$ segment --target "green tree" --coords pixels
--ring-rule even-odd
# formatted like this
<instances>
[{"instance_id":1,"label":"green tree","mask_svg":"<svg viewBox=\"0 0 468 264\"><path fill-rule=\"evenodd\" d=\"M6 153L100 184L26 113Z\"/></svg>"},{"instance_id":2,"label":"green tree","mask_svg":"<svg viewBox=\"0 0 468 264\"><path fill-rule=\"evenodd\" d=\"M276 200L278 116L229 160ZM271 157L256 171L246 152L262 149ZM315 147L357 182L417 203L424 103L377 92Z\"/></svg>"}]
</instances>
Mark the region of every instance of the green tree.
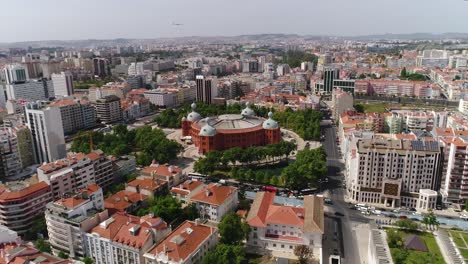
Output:
<instances>
[{"instance_id":1,"label":"green tree","mask_svg":"<svg viewBox=\"0 0 468 264\"><path fill-rule=\"evenodd\" d=\"M365 109L363 105L361 104L355 104L354 107L355 110L360 113L364 113L365 111Z\"/></svg>"},{"instance_id":2,"label":"green tree","mask_svg":"<svg viewBox=\"0 0 468 264\"><path fill-rule=\"evenodd\" d=\"M93 264L94 262L92 258L88 257L84 257L83 260L84 264Z\"/></svg>"},{"instance_id":3,"label":"green tree","mask_svg":"<svg viewBox=\"0 0 468 264\"><path fill-rule=\"evenodd\" d=\"M388 231L387 229L387 240L390 248L403 248L404 244L403 238L401 234L398 230L393 229L389 229Z\"/></svg>"},{"instance_id":4,"label":"green tree","mask_svg":"<svg viewBox=\"0 0 468 264\"><path fill-rule=\"evenodd\" d=\"M299 245L294 248L294 253L298 258L300 264L304 264L308 263L308 261L313 255L313 253L311 249L306 245Z\"/></svg>"},{"instance_id":5,"label":"green tree","mask_svg":"<svg viewBox=\"0 0 468 264\"><path fill-rule=\"evenodd\" d=\"M406 260L408 256L409 255L407 250L403 249L396 248L392 249L392 257L394 261L395 264L403 264L407 263ZM428 262L423 262L426 263L430 263Z\"/></svg>"},{"instance_id":6,"label":"green tree","mask_svg":"<svg viewBox=\"0 0 468 264\"><path fill-rule=\"evenodd\" d=\"M412 220L410 219L401 219L396 222L396 224L397 226L403 229L404 229L408 230L413 231L418 229L418 224Z\"/></svg>"},{"instance_id":7,"label":"green tree","mask_svg":"<svg viewBox=\"0 0 468 264\"><path fill-rule=\"evenodd\" d=\"M435 225L436 229L440 224L437 219L437 218L434 213L430 208L428 214L427 214L423 217L422 224L423 222L426 226L434 227Z\"/></svg>"},{"instance_id":8,"label":"green tree","mask_svg":"<svg viewBox=\"0 0 468 264\"><path fill-rule=\"evenodd\" d=\"M59 258L64 259L68 259L69 257L69 255L62 251L60 251L58 255Z\"/></svg>"},{"instance_id":9,"label":"green tree","mask_svg":"<svg viewBox=\"0 0 468 264\"><path fill-rule=\"evenodd\" d=\"M281 176L285 180L285 185L291 189L296 189L294 190L305 188L311 186L317 186L318 182L318 179L322 178L327 172L326 159L324 155L320 149L316 149L312 150L308 149L303 150L298 152L296 157L296 161L288 166L282 171Z\"/></svg>"},{"instance_id":10,"label":"green tree","mask_svg":"<svg viewBox=\"0 0 468 264\"><path fill-rule=\"evenodd\" d=\"M191 204L184 208L184 217L186 220L190 220L192 221L200 217L199 212L195 204Z\"/></svg>"},{"instance_id":11,"label":"green tree","mask_svg":"<svg viewBox=\"0 0 468 264\"><path fill-rule=\"evenodd\" d=\"M218 226L220 237L221 237L220 242L229 245L240 245L245 238L246 240L250 232L250 226L247 224L242 222L242 220L240 216L233 212L224 216L223 218Z\"/></svg>"},{"instance_id":12,"label":"green tree","mask_svg":"<svg viewBox=\"0 0 468 264\"><path fill-rule=\"evenodd\" d=\"M147 214L150 212L154 213L154 215L160 217L169 223L176 219L185 215L180 202L176 199L169 195L157 198L152 201L148 201L149 208L145 209L140 209L137 213L138 216L142 216Z\"/></svg>"},{"instance_id":13,"label":"green tree","mask_svg":"<svg viewBox=\"0 0 468 264\"><path fill-rule=\"evenodd\" d=\"M234 245L218 244L215 249L209 252L205 257L202 262L202 264L240 264L245 263L246 259L245 256L245 252L242 246L238 245Z\"/></svg>"},{"instance_id":14,"label":"green tree","mask_svg":"<svg viewBox=\"0 0 468 264\"><path fill-rule=\"evenodd\" d=\"M406 67L403 67L402 71L401 69L400 77L405 78L408 76L407 72Z\"/></svg>"},{"instance_id":15,"label":"green tree","mask_svg":"<svg viewBox=\"0 0 468 264\"><path fill-rule=\"evenodd\" d=\"M45 241L45 240L41 238L35 241L35 247L42 252L51 253L51 249L50 244Z\"/></svg>"},{"instance_id":16,"label":"green tree","mask_svg":"<svg viewBox=\"0 0 468 264\"><path fill-rule=\"evenodd\" d=\"M465 200L464 203L464 210L467 211L468 211L468 200Z\"/></svg>"}]
</instances>

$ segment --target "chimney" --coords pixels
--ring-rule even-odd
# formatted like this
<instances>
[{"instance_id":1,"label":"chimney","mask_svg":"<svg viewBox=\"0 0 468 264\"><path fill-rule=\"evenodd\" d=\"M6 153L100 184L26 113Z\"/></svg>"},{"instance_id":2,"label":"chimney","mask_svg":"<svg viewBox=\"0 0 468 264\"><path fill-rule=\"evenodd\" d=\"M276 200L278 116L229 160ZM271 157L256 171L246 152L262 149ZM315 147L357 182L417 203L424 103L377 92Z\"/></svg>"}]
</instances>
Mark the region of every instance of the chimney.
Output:
<instances>
[{"instance_id":1,"label":"chimney","mask_svg":"<svg viewBox=\"0 0 468 264\"><path fill-rule=\"evenodd\" d=\"M209 197L211 193L209 192L211 191L207 190L205 192L206 197Z\"/></svg>"},{"instance_id":2,"label":"chimney","mask_svg":"<svg viewBox=\"0 0 468 264\"><path fill-rule=\"evenodd\" d=\"M149 215L150 218L154 218L154 213L152 212L150 212Z\"/></svg>"},{"instance_id":3,"label":"chimney","mask_svg":"<svg viewBox=\"0 0 468 264\"><path fill-rule=\"evenodd\" d=\"M171 173L173 173L174 169L173 171L173 166L171 165L168 167L168 171Z\"/></svg>"},{"instance_id":4,"label":"chimney","mask_svg":"<svg viewBox=\"0 0 468 264\"><path fill-rule=\"evenodd\" d=\"M195 226L198 226L200 223L200 218L196 218L195 221Z\"/></svg>"},{"instance_id":5,"label":"chimney","mask_svg":"<svg viewBox=\"0 0 468 264\"><path fill-rule=\"evenodd\" d=\"M128 203L129 199L127 195L124 196L125 201L127 201Z\"/></svg>"},{"instance_id":6,"label":"chimney","mask_svg":"<svg viewBox=\"0 0 468 264\"><path fill-rule=\"evenodd\" d=\"M167 253L167 251L168 249L166 244L164 242L163 247L163 252L166 253Z\"/></svg>"}]
</instances>

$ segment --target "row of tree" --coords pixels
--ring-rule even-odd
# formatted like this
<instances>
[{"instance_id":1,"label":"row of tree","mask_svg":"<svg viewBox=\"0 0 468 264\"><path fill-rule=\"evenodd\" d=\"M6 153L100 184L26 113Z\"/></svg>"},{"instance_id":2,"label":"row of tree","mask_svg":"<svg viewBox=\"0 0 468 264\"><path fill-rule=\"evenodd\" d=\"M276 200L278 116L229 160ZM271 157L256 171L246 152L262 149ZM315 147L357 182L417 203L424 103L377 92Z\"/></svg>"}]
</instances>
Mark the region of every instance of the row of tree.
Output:
<instances>
[{"instance_id":1,"label":"row of tree","mask_svg":"<svg viewBox=\"0 0 468 264\"><path fill-rule=\"evenodd\" d=\"M299 50L290 50L286 52L281 54L280 54L282 58L279 62L288 64L291 68L295 68L300 67L302 62L313 62L316 66L318 59L316 55Z\"/></svg>"},{"instance_id":2,"label":"row of tree","mask_svg":"<svg viewBox=\"0 0 468 264\"><path fill-rule=\"evenodd\" d=\"M149 198L144 207L138 210L136 214L138 216L142 216L147 215L151 212L156 216L160 217L168 223L173 223L174 221L180 224L181 223L186 220L194 220L199 217L199 213L195 205L192 204L182 209L182 205L180 201L170 195L166 195L166 196L154 198Z\"/></svg>"},{"instance_id":3,"label":"row of tree","mask_svg":"<svg viewBox=\"0 0 468 264\"><path fill-rule=\"evenodd\" d=\"M185 104L182 108L178 109L166 109L156 116L154 120L160 127L171 128L180 128L182 118L187 116L192 110L189 104ZM240 114L244 106L238 103L227 105L218 105L208 104L201 102L197 102L196 112L200 114L202 117L206 117L219 115L224 114ZM259 116L266 117L270 110L265 107L258 107L252 104L251 109Z\"/></svg>"},{"instance_id":4,"label":"row of tree","mask_svg":"<svg viewBox=\"0 0 468 264\"><path fill-rule=\"evenodd\" d=\"M175 141L167 139L165 133L159 129L153 129L149 126L145 126L132 130L128 130L126 125L117 125L113 127L112 133L105 134L101 132L92 132L79 134L73 142L71 148L72 151L77 152L90 153L90 135L95 149L101 149L107 154L118 156L126 155L132 153L136 154L138 165L148 165L154 159L161 163L165 163L177 157L183 147Z\"/></svg>"},{"instance_id":5,"label":"row of tree","mask_svg":"<svg viewBox=\"0 0 468 264\"><path fill-rule=\"evenodd\" d=\"M294 111L289 108L282 112L275 112L273 118L279 123L281 127L293 130L296 133L302 138L306 140L320 140L321 133L320 122L323 118L323 114L319 111L309 109L301 110Z\"/></svg>"},{"instance_id":6,"label":"row of tree","mask_svg":"<svg viewBox=\"0 0 468 264\"><path fill-rule=\"evenodd\" d=\"M230 167L241 166L255 167L262 166L266 164L276 163L287 158L291 152L296 149L296 145L290 142L282 141L282 142L259 147L251 147L244 149L235 147L222 152L218 151L211 151L206 154L205 157L197 160L194 165L194 170L202 174L210 175L216 170L225 170Z\"/></svg>"}]
</instances>

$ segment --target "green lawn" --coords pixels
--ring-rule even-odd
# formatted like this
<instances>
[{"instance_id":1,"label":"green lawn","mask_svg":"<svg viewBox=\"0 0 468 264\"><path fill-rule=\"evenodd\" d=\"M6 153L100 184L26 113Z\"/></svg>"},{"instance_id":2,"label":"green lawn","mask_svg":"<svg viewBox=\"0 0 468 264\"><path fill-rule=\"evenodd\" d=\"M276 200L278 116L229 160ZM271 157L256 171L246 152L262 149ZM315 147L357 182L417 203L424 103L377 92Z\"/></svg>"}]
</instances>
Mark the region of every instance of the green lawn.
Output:
<instances>
[{"instance_id":1,"label":"green lawn","mask_svg":"<svg viewBox=\"0 0 468 264\"><path fill-rule=\"evenodd\" d=\"M389 107L389 104L383 103L362 103L360 104L364 107L364 111L367 113L383 113L387 112L386 109L387 108Z\"/></svg>"},{"instance_id":2,"label":"green lawn","mask_svg":"<svg viewBox=\"0 0 468 264\"><path fill-rule=\"evenodd\" d=\"M466 234L462 233L463 232L450 231L450 233L454 241L458 248L459 247L465 248L466 246L464 242L460 236L461 233L463 235L465 239L467 239Z\"/></svg>"},{"instance_id":3,"label":"green lawn","mask_svg":"<svg viewBox=\"0 0 468 264\"><path fill-rule=\"evenodd\" d=\"M460 249L461 255L465 258L463 259L468 259L468 249Z\"/></svg>"},{"instance_id":4,"label":"green lawn","mask_svg":"<svg viewBox=\"0 0 468 264\"><path fill-rule=\"evenodd\" d=\"M401 263L401 264L405 263L424 264L430 263L435 264L444 264L445 262L442 256L441 252L433 235L434 234L423 232L416 232L400 231L403 238L413 234L417 235L423 239L428 249L428 252L423 252L411 250L407 250L408 254L404 261L396 262L396 264ZM395 259L395 252L400 251L396 248L391 248L391 253L393 258Z\"/></svg>"}]
</instances>

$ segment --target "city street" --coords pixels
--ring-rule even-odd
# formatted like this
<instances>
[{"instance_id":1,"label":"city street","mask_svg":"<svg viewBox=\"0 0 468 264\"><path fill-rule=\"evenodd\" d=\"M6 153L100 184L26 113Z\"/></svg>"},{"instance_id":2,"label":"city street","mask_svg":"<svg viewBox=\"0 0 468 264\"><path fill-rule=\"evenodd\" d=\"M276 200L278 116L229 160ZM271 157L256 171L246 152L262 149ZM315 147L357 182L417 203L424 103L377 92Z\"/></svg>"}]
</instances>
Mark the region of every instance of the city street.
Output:
<instances>
[{"instance_id":1,"label":"city street","mask_svg":"<svg viewBox=\"0 0 468 264\"><path fill-rule=\"evenodd\" d=\"M368 219L362 216L359 211L348 209L349 205L345 202L344 195L344 190L341 186L344 166L340 158L340 154L336 139L337 139L336 130L332 122L323 122L322 130L325 137L322 144L327 154L327 159L328 175L329 181L321 187L325 190L324 195L332 200L334 204L328 208L331 213L338 212L344 214L337 223L341 225L338 235L341 242L341 249L339 251L343 259L343 263L352 264L358 264L363 263L367 255L368 241L368 235L363 235L368 233L362 231L367 229ZM326 260L333 249L327 249L324 254ZM328 244L326 241L324 244Z\"/></svg>"}]
</instances>

